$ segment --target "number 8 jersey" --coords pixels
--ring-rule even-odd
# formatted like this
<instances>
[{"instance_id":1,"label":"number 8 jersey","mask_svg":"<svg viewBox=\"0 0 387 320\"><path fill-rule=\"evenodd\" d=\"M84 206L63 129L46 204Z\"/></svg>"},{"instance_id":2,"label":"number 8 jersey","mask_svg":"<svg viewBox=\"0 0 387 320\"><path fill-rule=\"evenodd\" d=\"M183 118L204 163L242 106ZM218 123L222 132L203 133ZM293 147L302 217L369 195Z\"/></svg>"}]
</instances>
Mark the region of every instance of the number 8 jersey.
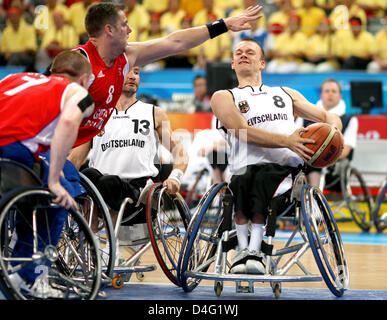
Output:
<instances>
[{"instance_id":1,"label":"number 8 jersey","mask_svg":"<svg viewBox=\"0 0 387 320\"><path fill-rule=\"evenodd\" d=\"M233 96L236 108L240 111L242 116L246 119L248 125L254 127L270 132L290 135L297 129L294 119L293 101L289 95L280 87L271 87L263 85L255 87L248 86L241 88L234 88L229 90ZM296 167L300 164L303 164L303 160L295 153L287 148L269 148L263 147L253 144L248 144L240 140L231 132L218 123L217 127L225 133L229 150L229 156L228 158L231 174L242 174L245 168L249 165L271 163L275 163L288 166ZM242 132L241 135L246 134Z\"/></svg>"},{"instance_id":2,"label":"number 8 jersey","mask_svg":"<svg viewBox=\"0 0 387 320\"><path fill-rule=\"evenodd\" d=\"M158 170L155 166L155 162L157 163L158 136L155 130L154 109L153 105L138 100L124 111L114 110L110 118L100 133L93 138L93 144L90 156L89 166L98 170L103 174L117 175L121 178L128 179L133 179L143 177L153 177L158 174Z\"/></svg>"}]
</instances>

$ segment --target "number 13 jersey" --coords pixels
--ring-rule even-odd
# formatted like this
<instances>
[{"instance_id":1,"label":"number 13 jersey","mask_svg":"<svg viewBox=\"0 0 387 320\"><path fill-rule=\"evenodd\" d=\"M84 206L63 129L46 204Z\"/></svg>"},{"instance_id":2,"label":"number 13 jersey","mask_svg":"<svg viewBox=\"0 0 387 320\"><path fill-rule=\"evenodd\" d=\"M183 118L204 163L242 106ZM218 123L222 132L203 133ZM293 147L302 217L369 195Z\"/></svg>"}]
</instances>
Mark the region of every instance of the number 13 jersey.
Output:
<instances>
[{"instance_id":1,"label":"number 13 jersey","mask_svg":"<svg viewBox=\"0 0 387 320\"><path fill-rule=\"evenodd\" d=\"M114 110L110 118L100 133L93 138L93 145L90 156L89 166L98 170L103 174L117 175L122 178L131 179L150 176L153 177L158 174L158 170L154 164L158 163L157 154L159 139L155 130L154 109L153 105L138 100L124 111Z\"/></svg>"},{"instance_id":2,"label":"number 13 jersey","mask_svg":"<svg viewBox=\"0 0 387 320\"><path fill-rule=\"evenodd\" d=\"M294 122L294 114L292 98L280 87L271 87L263 85L255 87L248 86L241 88L234 88L229 90L232 94L234 99L235 105L246 120L249 126L259 128L268 132L291 135L297 128ZM231 173L236 174L243 173L244 168L249 165L271 163L296 167L300 164L303 164L303 160L295 153L287 148L269 148L263 147L253 144L248 144L240 140L231 132L218 123L218 127L226 133L229 150L229 155L228 159ZM242 136L247 134L242 132Z\"/></svg>"}]
</instances>

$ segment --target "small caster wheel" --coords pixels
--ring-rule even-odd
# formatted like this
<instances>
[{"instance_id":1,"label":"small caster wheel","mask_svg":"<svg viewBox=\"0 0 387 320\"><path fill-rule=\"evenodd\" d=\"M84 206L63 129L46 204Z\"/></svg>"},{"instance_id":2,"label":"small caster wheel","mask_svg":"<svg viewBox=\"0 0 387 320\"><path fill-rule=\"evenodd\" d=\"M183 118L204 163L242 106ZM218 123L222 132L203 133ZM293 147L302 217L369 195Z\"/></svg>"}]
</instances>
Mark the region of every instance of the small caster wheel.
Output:
<instances>
[{"instance_id":1,"label":"small caster wheel","mask_svg":"<svg viewBox=\"0 0 387 320\"><path fill-rule=\"evenodd\" d=\"M145 276L143 272L138 272L137 274L136 272L136 276L139 281L143 281Z\"/></svg>"},{"instance_id":2,"label":"small caster wheel","mask_svg":"<svg viewBox=\"0 0 387 320\"><path fill-rule=\"evenodd\" d=\"M114 277L113 276L112 283L113 288L117 289L121 289L123 287L124 283L123 277L119 275L118 275Z\"/></svg>"},{"instance_id":3,"label":"small caster wheel","mask_svg":"<svg viewBox=\"0 0 387 320\"><path fill-rule=\"evenodd\" d=\"M223 283L221 281L217 281L215 287L215 292L218 297L221 295L223 288Z\"/></svg>"},{"instance_id":4,"label":"small caster wheel","mask_svg":"<svg viewBox=\"0 0 387 320\"><path fill-rule=\"evenodd\" d=\"M280 297L281 289L281 288L280 284L276 283L278 284L275 284L273 289L276 300L277 299Z\"/></svg>"}]
</instances>

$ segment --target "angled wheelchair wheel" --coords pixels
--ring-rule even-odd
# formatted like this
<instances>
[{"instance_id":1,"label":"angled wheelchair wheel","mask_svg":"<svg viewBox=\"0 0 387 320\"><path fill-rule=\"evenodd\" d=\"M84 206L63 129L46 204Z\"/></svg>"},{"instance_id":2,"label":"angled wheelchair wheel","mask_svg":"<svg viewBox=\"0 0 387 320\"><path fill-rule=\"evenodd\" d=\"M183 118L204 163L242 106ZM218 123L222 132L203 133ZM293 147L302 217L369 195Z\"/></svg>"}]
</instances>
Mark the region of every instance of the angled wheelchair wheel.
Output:
<instances>
[{"instance_id":1,"label":"angled wheelchair wheel","mask_svg":"<svg viewBox=\"0 0 387 320\"><path fill-rule=\"evenodd\" d=\"M85 218L94 234L95 238L99 241L99 251L101 259L101 263L104 277L112 278L113 274L115 257L116 255L116 242L112 220L107 206L98 190L88 177L81 173L80 174L80 184L86 189L87 193L76 198L81 212Z\"/></svg>"},{"instance_id":2,"label":"angled wheelchair wheel","mask_svg":"<svg viewBox=\"0 0 387 320\"><path fill-rule=\"evenodd\" d=\"M147 199L146 206L147 225L152 247L158 262L164 273L171 282L178 286L181 286L177 276L177 272L179 257L181 251L184 235L189 222L190 216L189 210L180 194L171 195L167 193L166 188L163 188L162 183L155 183L150 189Z\"/></svg>"},{"instance_id":3,"label":"angled wheelchair wheel","mask_svg":"<svg viewBox=\"0 0 387 320\"><path fill-rule=\"evenodd\" d=\"M387 180L385 180L382 184L376 197L373 212L373 218L374 224L378 232L381 232L385 230L387 226Z\"/></svg>"},{"instance_id":4,"label":"angled wheelchair wheel","mask_svg":"<svg viewBox=\"0 0 387 320\"><path fill-rule=\"evenodd\" d=\"M11 192L1 199L0 206L0 270L3 289L6 293L6 298L20 300L49 299L88 300L95 299L99 291L101 278L101 269L97 246L92 233L85 220L78 211L70 210L64 218L63 227L53 228L52 216L56 214L54 210L60 208L52 202L52 194L48 189L39 187L22 187ZM51 237L53 229L60 233L60 238L58 244L53 243ZM34 273L39 275L35 278L30 275Z\"/></svg>"},{"instance_id":5,"label":"angled wheelchair wheel","mask_svg":"<svg viewBox=\"0 0 387 320\"><path fill-rule=\"evenodd\" d=\"M305 228L308 240L316 262L322 276L327 286L334 295L340 297L348 287L349 279L349 273L343 245L339 231L327 201L319 189L306 185L302 188L301 196L302 222Z\"/></svg>"},{"instance_id":6,"label":"angled wheelchair wheel","mask_svg":"<svg viewBox=\"0 0 387 320\"><path fill-rule=\"evenodd\" d=\"M368 232L371 227L372 223L372 216L373 200L369 190L360 172L355 168L348 167L345 172L345 178L341 180L344 197L345 202L346 202L354 221L363 231Z\"/></svg>"},{"instance_id":7,"label":"angled wheelchair wheel","mask_svg":"<svg viewBox=\"0 0 387 320\"><path fill-rule=\"evenodd\" d=\"M187 275L186 272L189 271L195 272L196 271L206 272L210 267L212 263L212 259L215 255L218 241L221 237L221 225L223 221L223 211L224 207L223 200L228 188L227 183L223 182L212 187L210 192L205 195L201 204L200 210L196 211L191 220L187 230L186 236L187 242L182 258L180 273L181 285L184 291L189 292L197 287L201 280Z\"/></svg>"}]
</instances>

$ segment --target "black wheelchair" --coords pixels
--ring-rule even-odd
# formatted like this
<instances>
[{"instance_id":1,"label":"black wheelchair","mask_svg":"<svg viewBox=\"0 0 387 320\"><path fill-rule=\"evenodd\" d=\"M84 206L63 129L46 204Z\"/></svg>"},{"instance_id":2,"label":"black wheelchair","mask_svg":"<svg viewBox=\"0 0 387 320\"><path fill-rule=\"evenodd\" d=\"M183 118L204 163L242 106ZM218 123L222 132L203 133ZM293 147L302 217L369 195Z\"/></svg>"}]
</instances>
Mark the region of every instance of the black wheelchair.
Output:
<instances>
[{"instance_id":1,"label":"black wheelchair","mask_svg":"<svg viewBox=\"0 0 387 320\"><path fill-rule=\"evenodd\" d=\"M260 275L246 274L233 274L229 273L232 264L229 255L237 246L236 232L233 226L233 207L231 191L225 182L212 186L206 193L200 202L197 211L193 214L187 229L179 262L178 277L184 291L189 292L195 289L203 279L214 281L214 291L219 297L223 289L223 283L229 281L235 283L237 293L254 293L254 282L269 282L275 296L279 298L282 288L282 282L307 282L324 280L328 288L334 295L339 297L343 295L349 284L349 271L340 234L331 210L326 199L320 190L307 184L304 173L300 172L295 178L289 198L277 197L272 200L267 221L265 238L261 246L266 269L264 274ZM279 219L289 219L297 226L283 246L283 241L275 241L276 226ZM310 248L320 274L312 274L302 260Z\"/></svg>"},{"instance_id":2,"label":"black wheelchair","mask_svg":"<svg viewBox=\"0 0 387 320\"><path fill-rule=\"evenodd\" d=\"M68 300L81 299L94 300L99 293L101 280L101 264L98 252L98 245L94 238L93 234L82 214L74 209L69 210L60 234L60 239L57 245L51 244L51 227L50 223L54 209L60 207L52 201L54 196L42 183L39 176L30 168L20 163L6 159L0 158L0 287L6 299L47 299L56 298ZM27 267L39 274L37 278L43 286L37 291L31 291L27 285L20 286L13 281L14 276L21 278L20 271ZM31 236L22 245L33 253L15 256L15 245L20 231ZM54 298L50 293L48 286L57 293ZM42 237L43 233L47 236L45 242ZM21 279L25 284L27 279Z\"/></svg>"},{"instance_id":3,"label":"black wheelchair","mask_svg":"<svg viewBox=\"0 0 387 320\"><path fill-rule=\"evenodd\" d=\"M386 180L385 178L380 187L377 195L375 200L375 204L373 210L373 219L375 227L378 232L383 232L387 227L387 178Z\"/></svg>"},{"instance_id":4,"label":"black wheelchair","mask_svg":"<svg viewBox=\"0 0 387 320\"><path fill-rule=\"evenodd\" d=\"M361 173L355 168L351 166L350 160L345 159L339 161L331 167L325 168L322 171L322 175L319 188L320 187L329 202L335 218L337 222L350 222L354 221L357 226L363 231L368 232L372 226L373 222L372 212L373 206L373 199L369 189Z\"/></svg>"}]
</instances>

